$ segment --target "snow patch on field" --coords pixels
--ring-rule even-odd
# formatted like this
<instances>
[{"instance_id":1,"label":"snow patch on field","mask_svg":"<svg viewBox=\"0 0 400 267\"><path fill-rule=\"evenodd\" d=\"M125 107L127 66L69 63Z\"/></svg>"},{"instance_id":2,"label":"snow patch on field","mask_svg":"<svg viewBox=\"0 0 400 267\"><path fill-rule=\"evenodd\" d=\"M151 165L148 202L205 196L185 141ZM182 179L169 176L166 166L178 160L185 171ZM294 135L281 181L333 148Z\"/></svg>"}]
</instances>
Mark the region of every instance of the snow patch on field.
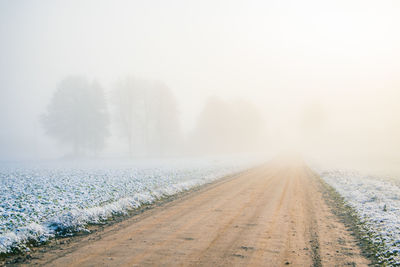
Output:
<instances>
[{"instance_id":1,"label":"snow patch on field","mask_svg":"<svg viewBox=\"0 0 400 267\"><path fill-rule=\"evenodd\" d=\"M392 261L400 264L400 188L388 180L380 177L363 175L356 172L336 170L328 171L317 171L324 180L338 191L345 199L359 214L363 220L372 231L377 234L375 242L383 242L386 249L385 257L388 257Z\"/></svg>"},{"instance_id":2,"label":"snow patch on field","mask_svg":"<svg viewBox=\"0 0 400 267\"><path fill-rule=\"evenodd\" d=\"M52 237L59 235L70 235L78 231L85 230L85 226L90 223L101 223L114 215L125 214L130 210L164 197L172 195L215 180L230 174L236 173L254 166L254 161L250 160L227 159L223 160L207 159L181 159L179 160L152 160L132 162L110 161L100 162L35 164L0 164L0 253L9 253L16 249L25 249L28 242L42 243Z\"/></svg>"}]
</instances>

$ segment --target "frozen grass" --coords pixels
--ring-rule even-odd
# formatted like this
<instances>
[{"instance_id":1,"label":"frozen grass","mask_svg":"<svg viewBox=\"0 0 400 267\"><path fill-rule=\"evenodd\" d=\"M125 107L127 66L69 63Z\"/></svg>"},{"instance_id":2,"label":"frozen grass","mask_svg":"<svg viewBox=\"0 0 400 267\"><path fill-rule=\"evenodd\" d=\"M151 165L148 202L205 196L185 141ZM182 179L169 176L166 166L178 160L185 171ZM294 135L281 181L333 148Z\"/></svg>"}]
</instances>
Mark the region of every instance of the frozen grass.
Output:
<instances>
[{"instance_id":1,"label":"frozen grass","mask_svg":"<svg viewBox=\"0 0 400 267\"><path fill-rule=\"evenodd\" d=\"M331 170L329 171L318 171L321 177L341 195L353 209L354 208L361 218L361 227L365 229L365 238L369 238L377 249L376 255L382 262L391 265L400 265L400 188L388 180L379 177L362 175L356 172L337 170Z\"/></svg>"},{"instance_id":2,"label":"frozen grass","mask_svg":"<svg viewBox=\"0 0 400 267\"><path fill-rule=\"evenodd\" d=\"M230 159L221 160L209 159L143 160L134 162L128 161L96 161L60 163L22 164L0 164L0 254L10 253L27 249L27 243L41 243L56 235L70 235L78 231L84 230L87 224L100 223L114 215L125 214L130 210L137 208L146 203L151 203L158 199L178 193L248 168L252 165L250 160Z\"/></svg>"}]
</instances>

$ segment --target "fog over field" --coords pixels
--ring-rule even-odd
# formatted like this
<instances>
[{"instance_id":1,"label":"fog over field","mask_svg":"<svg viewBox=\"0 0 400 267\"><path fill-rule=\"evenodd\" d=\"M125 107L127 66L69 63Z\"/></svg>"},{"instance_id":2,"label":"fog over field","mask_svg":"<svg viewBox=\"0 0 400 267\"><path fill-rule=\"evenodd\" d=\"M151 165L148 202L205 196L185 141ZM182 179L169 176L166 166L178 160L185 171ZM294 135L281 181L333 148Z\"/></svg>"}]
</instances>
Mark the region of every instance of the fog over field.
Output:
<instances>
[{"instance_id":1,"label":"fog over field","mask_svg":"<svg viewBox=\"0 0 400 267\"><path fill-rule=\"evenodd\" d=\"M329 1L307 0L205 0L201 1L169 0L0 0L0 266L32 265L49 266L137 265L268 266L286 265L303 266L400 266L400 0L341 0Z\"/></svg>"},{"instance_id":2,"label":"fog over field","mask_svg":"<svg viewBox=\"0 0 400 267\"><path fill-rule=\"evenodd\" d=\"M400 139L400 34L400 2L394 0L304 1L0 1L0 159L4 161L50 159L79 155L87 157L157 157L258 152L272 155L288 151L295 151L319 162L356 168L399 173ZM77 118L86 128L77 135L69 124L59 124L62 119L54 115L60 107L68 107L68 96L55 97L60 88L91 88L86 95L77 97L82 108ZM88 127L85 117L97 125ZM94 109L101 111L96 115L89 112Z\"/></svg>"}]
</instances>

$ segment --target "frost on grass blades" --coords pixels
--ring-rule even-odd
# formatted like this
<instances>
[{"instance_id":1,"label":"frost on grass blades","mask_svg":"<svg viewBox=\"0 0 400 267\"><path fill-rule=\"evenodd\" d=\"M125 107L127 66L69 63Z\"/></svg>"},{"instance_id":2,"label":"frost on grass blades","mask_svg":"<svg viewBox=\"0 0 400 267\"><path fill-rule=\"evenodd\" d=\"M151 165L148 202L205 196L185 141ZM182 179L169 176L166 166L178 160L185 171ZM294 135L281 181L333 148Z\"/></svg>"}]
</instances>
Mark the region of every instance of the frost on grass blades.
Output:
<instances>
[{"instance_id":1,"label":"frost on grass blades","mask_svg":"<svg viewBox=\"0 0 400 267\"><path fill-rule=\"evenodd\" d=\"M85 230L85 225L92 223L99 223L109 218L113 215L124 214L131 209L137 208L146 203L150 203L162 197L169 196L177 193L245 169L251 166L250 161L238 160L194 159L190 160L160 160L133 162L102 162L35 164L0 164L0 254L27 249L26 244L31 243L41 243L56 235L70 235L75 232Z\"/></svg>"},{"instance_id":2,"label":"frost on grass blades","mask_svg":"<svg viewBox=\"0 0 400 267\"><path fill-rule=\"evenodd\" d=\"M373 235L369 236L373 242L384 248L382 252L378 257L384 261L396 265L400 265L400 188L387 179L371 176L362 175L356 172L334 170L329 171L318 171L321 177L330 185L336 189L338 193L342 195L345 199L359 214L366 226Z\"/></svg>"}]
</instances>

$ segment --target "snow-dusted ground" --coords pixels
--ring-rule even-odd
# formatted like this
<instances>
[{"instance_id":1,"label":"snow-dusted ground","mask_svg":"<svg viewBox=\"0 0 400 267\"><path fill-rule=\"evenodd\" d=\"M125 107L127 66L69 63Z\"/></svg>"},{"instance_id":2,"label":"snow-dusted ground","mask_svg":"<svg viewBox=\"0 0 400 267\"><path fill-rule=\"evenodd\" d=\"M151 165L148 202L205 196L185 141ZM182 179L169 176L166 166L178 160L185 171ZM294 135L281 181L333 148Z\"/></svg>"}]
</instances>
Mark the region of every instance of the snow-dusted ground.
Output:
<instances>
[{"instance_id":1,"label":"snow-dusted ground","mask_svg":"<svg viewBox=\"0 0 400 267\"><path fill-rule=\"evenodd\" d=\"M8 164L0 163L0 253L7 253L16 248L24 249L27 241L37 241L42 242L56 235L70 234L83 229L89 223L98 223L116 214L122 214L145 203L150 203L162 197L171 195L240 171L253 166L255 162L248 159L231 158L226 160L208 159L193 159L122 161L93 161L61 163L19 164Z\"/></svg>"},{"instance_id":2,"label":"snow-dusted ground","mask_svg":"<svg viewBox=\"0 0 400 267\"><path fill-rule=\"evenodd\" d=\"M383 242L386 248L386 257L391 257L394 262L400 263L400 188L388 179L374 176L367 176L356 172L336 170L328 171L317 171L324 180L338 191L345 199L359 214L362 219L373 232L377 234L375 242Z\"/></svg>"}]
</instances>

